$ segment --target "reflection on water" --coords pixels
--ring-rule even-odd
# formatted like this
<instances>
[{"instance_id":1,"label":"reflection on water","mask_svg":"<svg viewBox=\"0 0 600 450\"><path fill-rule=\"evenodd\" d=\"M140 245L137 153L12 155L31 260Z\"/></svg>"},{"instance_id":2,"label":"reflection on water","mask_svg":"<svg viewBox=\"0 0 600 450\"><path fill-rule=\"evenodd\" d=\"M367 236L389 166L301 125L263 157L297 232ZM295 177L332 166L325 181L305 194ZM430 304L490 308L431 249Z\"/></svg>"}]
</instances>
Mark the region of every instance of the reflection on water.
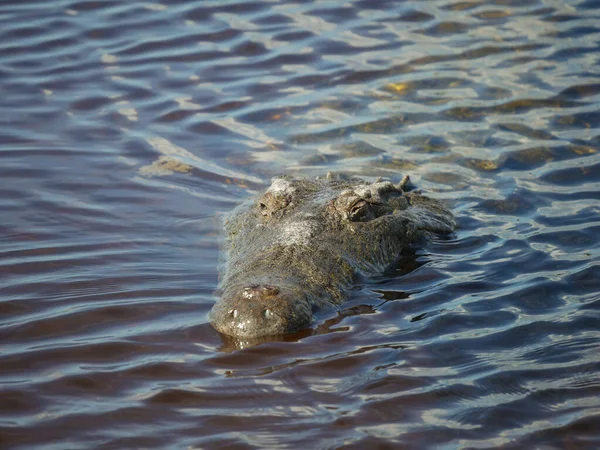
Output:
<instances>
[{"instance_id":1,"label":"reflection on water","mask_svg":"<svg viewBox=\"0 0 600 450\"><path fill-rule=\"evenodd\" d=\"M94 2L66 0L59 2L4 1L0 6L0 211L0 443L2 448L211 448L223 447L400 448L596 448L600 446L599 271L600 128L599 11L596 1L344 1ZM371 177L409 174L420 188L451 203L462 225L451 240L437 240L417 254L413 264L364 283L341 310L324 312L312 329L277 341L236 350L206 323L218 282L219 217L280 173L314 176L331 170Z\"/></svg>"}]
</instances>

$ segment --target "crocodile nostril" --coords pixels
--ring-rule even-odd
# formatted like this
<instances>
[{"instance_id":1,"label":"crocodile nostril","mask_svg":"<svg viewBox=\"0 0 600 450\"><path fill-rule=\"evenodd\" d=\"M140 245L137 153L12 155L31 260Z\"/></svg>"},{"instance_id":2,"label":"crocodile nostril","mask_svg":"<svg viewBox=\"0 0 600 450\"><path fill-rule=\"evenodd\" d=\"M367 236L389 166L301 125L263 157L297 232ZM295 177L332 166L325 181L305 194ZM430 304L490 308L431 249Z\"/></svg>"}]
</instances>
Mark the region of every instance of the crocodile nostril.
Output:
<instances>
[{"instance_id":1,"label":"crocodile nostril","mask_svg":"<svg viewBox=\"0 0 600 450\"><path fill-rule=\"evenodd\" d=\"M266 319L270 319L273 315L272 311L269 309L267 309L263 311L263 317Z\"/></svg>"},{"instance_id":2,"label":"crocodile nostril","mask_svg":"<svg viewBox=\"0 0 600 450\"><path fill-rule=\"evenodd\" d=\"M233 319L237 319L239 313L237 309L233 309L228 312L228 313Z\"/></svg>"}]
</instances>

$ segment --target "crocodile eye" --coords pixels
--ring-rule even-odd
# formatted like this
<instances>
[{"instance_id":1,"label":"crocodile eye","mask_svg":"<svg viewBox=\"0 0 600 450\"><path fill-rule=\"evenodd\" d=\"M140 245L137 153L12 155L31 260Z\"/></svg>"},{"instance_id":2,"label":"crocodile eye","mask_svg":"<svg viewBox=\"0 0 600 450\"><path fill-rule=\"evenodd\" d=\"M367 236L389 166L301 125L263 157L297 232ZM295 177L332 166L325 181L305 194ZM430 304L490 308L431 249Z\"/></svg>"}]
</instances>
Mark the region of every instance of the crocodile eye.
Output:
<instances>
[{"instance_id":1,"label":"crocodile eye","mask_svg":"<svg viewBox=\"0 0 600 450\"><path fill-rule=\"evenodd\" d=\"M355 200L347 210L347 218L353 222L367 222L387 214L393 212L394 208L388 204L366 200L363 197Z\"/></svg>"},{"instance_id":2,"label":"crocodile eye","mask_svg":"<svg viewBox=\"0 0 600 450\"><path fill-rule=\"evenodd\" d=\"M338 212L342 219L354 222L367 222L392 212L394 208L384 202L379 198L373 198L370 191L361 188L358 193L354 190L348 190L341 192L339 196L332 202L332 207Z\"/></svg>"},{"instance_id":3,"label":"crocodile eye","mask_svg":"<svg viewBox=\"0 0 600 450\"><path fill-rule=\"evenodd\" d=\"M228 312L228 313L232 319L237 319L239 313L237 309L233 309Z\"/></svg>"},{"instance_id":4,"label":"crocodile eye","mask_svg":"<svg viewBox=\"0 0 600 450\"><path fill-rule=\"evenodd\" d=\"M289 205L291 201L291 197L287 195L278 193L276 194L270 192L266 192L260 199L257 204L258 209L263 216L273 216L273 214L283 209Z\"/></svg>"},{"instance_id":5,"label":"crocodile eye","mask_svg":"<svg viewBox=\"0 0 600 450\"><path fill-rule=\"evenodd\" d=\"M348 218L352 221L360 222L363 221L367 221L373 218L373 214L371 212L370 204L363 199L359 199L352 205L348 213Z\"/></svg>"}]
</instances>

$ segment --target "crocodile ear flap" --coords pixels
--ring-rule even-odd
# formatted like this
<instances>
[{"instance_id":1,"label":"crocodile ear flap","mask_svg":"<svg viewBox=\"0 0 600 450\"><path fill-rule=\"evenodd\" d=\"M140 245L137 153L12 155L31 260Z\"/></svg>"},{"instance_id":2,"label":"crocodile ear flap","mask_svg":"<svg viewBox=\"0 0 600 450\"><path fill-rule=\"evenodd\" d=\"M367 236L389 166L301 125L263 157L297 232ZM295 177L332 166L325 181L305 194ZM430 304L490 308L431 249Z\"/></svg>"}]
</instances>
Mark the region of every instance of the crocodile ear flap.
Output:
<instances>
[{"instance_id":1,"label":"crocodile ear flap","mask_svg":"<svg viewBox=\"0 0 600 450\"><path fill-rule=\"evenodd\" d=\"M411 207L404 212L417 216L416 218L422 225L422 229L437 234L447 234L451 233L456 229L458 224L452 212L448 209L439 201L417 193L410 193L408 196Z\"/></svg>"},{"instance_id":2,"label":"crocodile ear flap","mask_svg":"<svg viewBox=\"0 0 600 450\"><path fill-rule=\"evenodd\" d=\"M417 224L419 229L425 231L436 234L443 235L452 233L457 228L457 223L453 215L449 213L444 214L424 208L415 207L401 212L402 217L409 217L414 224Z\"/></svg>"}]
</instances>

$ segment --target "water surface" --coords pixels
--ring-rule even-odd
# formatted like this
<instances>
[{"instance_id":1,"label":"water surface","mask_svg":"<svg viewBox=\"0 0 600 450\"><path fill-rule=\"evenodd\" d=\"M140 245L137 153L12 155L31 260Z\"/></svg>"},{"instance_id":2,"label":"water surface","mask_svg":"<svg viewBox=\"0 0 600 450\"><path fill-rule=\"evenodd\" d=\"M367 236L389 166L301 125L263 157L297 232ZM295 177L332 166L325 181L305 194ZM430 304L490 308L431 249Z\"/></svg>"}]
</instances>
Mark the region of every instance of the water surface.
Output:
<instances>
[{"instance_id":1,"label":"water surface","mask_svg":"<svg viewBox=\"0 0 600 450\"><path fill-rule=\"evenodd\" d=\"M161 3L68 0L27 2L4 0L0 12L0 447L21 449L254 448L414 448L591 449L600 447L600 246L600 44L600 12L597 1L213 1L172 1ZM315 176L329 171L398 179L406 173L425 192L451 204L461 223L455 235L430 243L408 264L356 287L346 305L320 317L311 329L282 341L249 346L221 338L206 321L218 283L219 217L280 174Z\"/></svg>"}]
</instances>

